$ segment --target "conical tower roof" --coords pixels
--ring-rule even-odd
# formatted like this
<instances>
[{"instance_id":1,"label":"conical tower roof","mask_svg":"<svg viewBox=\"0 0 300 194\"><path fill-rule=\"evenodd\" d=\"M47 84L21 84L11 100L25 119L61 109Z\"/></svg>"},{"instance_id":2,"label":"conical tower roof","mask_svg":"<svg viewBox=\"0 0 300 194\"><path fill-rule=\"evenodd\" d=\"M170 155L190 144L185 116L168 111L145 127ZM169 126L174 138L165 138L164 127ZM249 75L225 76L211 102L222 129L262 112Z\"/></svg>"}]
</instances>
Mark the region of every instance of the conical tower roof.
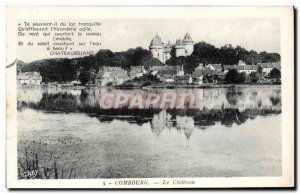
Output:
<instances>
[{"instance_id":1,"label":"conical tower roof","mask_svg":"<svg viewBox=\"0 0 300 194\"><path fill-rule=\"evenodd\" d=\"M150 44L151 46L158 45L162 45L162 41L160 37L157 35L152 39L152 40Z\"/></svg>"},{"instance_id":2,"label":"conical tower roof","mask_svg":"<svg viewBox=\"0 0 300 194\"><path fill-rule=\"evenodd\" d=\"M189 33L187 32L184 37L183 42L186 43L193 43L193 41Z\"/></svg>"}]
</instances>

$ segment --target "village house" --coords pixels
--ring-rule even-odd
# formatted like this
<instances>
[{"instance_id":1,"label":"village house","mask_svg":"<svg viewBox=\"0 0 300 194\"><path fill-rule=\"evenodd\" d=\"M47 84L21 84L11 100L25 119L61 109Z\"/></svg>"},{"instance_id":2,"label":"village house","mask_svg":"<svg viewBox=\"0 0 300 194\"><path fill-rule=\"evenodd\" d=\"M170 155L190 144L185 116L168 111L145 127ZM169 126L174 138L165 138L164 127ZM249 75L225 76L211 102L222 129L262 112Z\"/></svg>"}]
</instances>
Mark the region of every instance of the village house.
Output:
<instances>
[{"instance_id":1,"label":"village house","mask_svg":"<svg viewBox=\"0 0 300 194\"><path fill-rule=\"evenodd\" d=\"M152 66L149 68L149 72L150 71L152 75L156 75L159 71L168 70L175 70L177 71L177 75L180 76L180 75L184 75L183 66L182 67L178 66L172 66L162 65L160 66Z\"/></svg>"},{"instance_id":2,"label":"village house","mask_svg":"<svg viewBox=\"0 0 300 194\"><path fill-rule=\"evenodd\" d=\"M223 66L225 75L229 70L234 69L235 69L240 73L244 72L245 73L248 75L254 72L257 72L258 66L256 65L225 65Z\"/></svg>"},{"instance_id":3,"label":"village house","mask_svg":"<svg viewBox=\"0 0 300 194\"><path fill-rule=\"evenodd\" d=\"M243 60L239 60L238 63L238 65L246 65L246 64Z\"/></svg>"},{"instance_id":4,"label":"village house","mask_svg":"<svg viewBox=\"0 0 300 194\"><path fill-rule=\"evenodd\" d=\"M42 77L39 72L26 72L24 73L19 73L17 77L17 83L20 85L40 85L42 81Z\"/></svg>"},{"instance_id":5,"label":"village house","mask_svg":"<svg viewBox=\"0 0 300 194\"><path fill-rule=\"evenodd\" d=\"M205 76L207 76L206 78L208 79L209 77L210 81L210 82L217 83L221 80L225 78L225 73L223 72L223 68L222 64L209 64L205 66L203 65L205 64L201 63L199 65L194 71L191 76L194 84L203 84ZM215 76L216 74L216 78L215 78L211 76Z\"/></svg>"},{"instance_id":6,"label":"village house","mask_svg":"<svg viewBox=\"0 0 300 194\"><path fill-rule=\"evenodd\" d=\"M199 85L203 84L203 74L202 70L198 69L195 69L194 73L193 71L191 78L192 76L192 82L195 84Z\"/></svg>"},{"instance_id":7,"label":"village house","mask_svg":"<svg viewBox=\"0 0 300 194\"><path fill-rule=\"evenodd\" d=\"M156 75L156 77L160 79L160 81L167 83L174 83L175 81L175 77L178 76L184 76L184 73L183 66L154 66L150 68L153 70L158 72L154 75Z\"/></svg>"},{"instance_id":8,"label":"village house","mask_svg":"<svg viewBox=\"0 0 300 194\"><path fill-rule=\"evenodd\" d=\"M177 68L177 76L183 76L184 74L183 64L180 69L178 65Z\"/></svg>"},{"instance_id":9,"label":"village house","mask_svg":"<svg viewBox=\"0 0 300 194\"><path fill-rule=\"evenodd\" d=\"M196 70L194 71L199 70L201 70L201 72L204 67L204 64L203 63L199 63L198 67L194 69Z\"/></svg>"},{"instance_id":10,"label":"village house","mask_svg":"<svg viewBox=\"0 0 300 194\"><path fill-rule=\"evenodd\" d=\"M205 67L208 69L209 69L213 70L215 74L216 74L223 71L222 64L209 64Z\"/></svg>"},{"instance_id":11,"label":"village house","mask_svg":"<svg viewBox=\"0 0 300 194\"><path fill-rule=\"evenodd\" d=\"M159 65L155 66L151 66L150 65L149 70L153 72L158 72L160 70L164 70L175 67L173 66L162 65Z\"/></svg>"},{"instance_id":12,"label":"village house","mask_svg":"<svg viewBox=\"0 0 300 194\"><path fill-rule=\"evenodd\" d=\"M206 66L205 67L203 63L200 63L199 65L194 71L191 76L192 79L194 84L203 84L203 79L205 75L208 76L214 75L222 71L222 65L220 64L209 64Z\"/></svg>"},{"instance_id":13,"label":"village house","mask_svg":"<svg viewBox=\"0 0 300 194\"><path fill-rule=\"evenodd\" d=\"M149 67L149 71L150 71L152 75L155 75L159 72L157 71L164 70L165 70L173 68L172 66L161 65L159 66L151 66Z\"/></svg>"},{"instance_id":14,"label":"village house","mask_svg":"<svg viewBox=\"0 0 300 194\"><path fill-rule=\"evenodd\" d=\"M231 69L235 69L240 73L244 72L245 73L248 75L254 72L257 72L258 68L261 67L262 67L262 72L264 75L268 75L272 70L273 69L275 68L279 70L281 69L281 67L280 63L259 63L256 65L247 65L242 61L240 60L238 64L239 65L224 65L224 73L226 73Z\"/></svg>"},{"instance_id":15,"label":"village house","mask_svg":"<svg viewBox=\"0 0 300 194\"><path fill-rule=\"evenodd\" d=\"M224 80L226 76L226 74L222 71L220 72L219 72L215 75L217 75L219 80Z\"/></svg>"},{"instance_id":16,"label":"village house","mask_svg":"<svg viewBox=\"0 0 300 194\"><path fill-rule=\"evenodd\" d=\"M167 83L174 83L175 81L175 76L177 76L177 72L178 73L176 69L171 69L169 70L162 70L158 71L158 73L156 75L158 79L162 82Z\"/></svg>"},{"instance_id":17,"label":"village house","mask_svg":"<svg viewBox=\"0 0 300 194\"><path fill-rule=\"evenodd\" d=\"M238 65L235 67L239 73L246 73L248 75L254 72L257 72L258 68L258 66L256 65Z\"/></svg>"},{"instance_id":18,"label":"village house","mask_svg":"<svg viewBox=\"0 0 300 194\"><path fill-rule=\"evenodd\" d=\"M222 71L223 71L222 64L209 64L205 66L204 65L203 63L200 63L198 67L194 70L203 70L201 71L205 74L216 74Z\"/></svg>"},{"instance_id":19,"label":"village house","mask_svg":"<svg viewBox=\"0 0 300 194\"><path fill-rule=\"evenodd\" d=\"M192 83L192 79L191 75L182 75L180 76L176 76L175 79L175 83L178 84L191 84Z\"/></svg>"},{"instance_id":20,"label":"village house","mask_svg":"<svg viewBox=\"0 0 300 194\"><path fill-rule=\"evenodd\" d=\"M109 84L115 85L119 85L123 83L130 78L128 77L127 72L127 71L119 67L106 67L104 66L98 73L95 79L95 84L98 86L106 86Z\"/></svg>"},{"instance_id":21,"label":"village house","mask_svg":"<svg viewBox=\"0 0 300 194\"><path fill-rule=\"evenodd\" d=\"M258 63L257 65L261 67L262 67L262 71L264 75L268 75L272 70L272 69L277 68L275 69L281 70L281 66L280 63Z\"/></svg>"},{"instance_id":22,"label":"village house","mask_svg":"<svg viewBox=\"0 0 300 194\"><path fill-rule=\"evenodd\" d=\"M208 67L204 67L202 70L202 73L205 75L212 75L216 73L215 70L212 69Z\"/></svg>"},{"instance_id":23,"label":"village house","mask_svg":"<svg viewBox=\"0 0 300 194\"><path fill-rule=\"evenodd\" d=\"M130 79L134 79L136 77L141 77L145 74L147 73L147 72L144 67L145 66L132 66L130 70L129 75Z\"/></svg>"}]
</instances>

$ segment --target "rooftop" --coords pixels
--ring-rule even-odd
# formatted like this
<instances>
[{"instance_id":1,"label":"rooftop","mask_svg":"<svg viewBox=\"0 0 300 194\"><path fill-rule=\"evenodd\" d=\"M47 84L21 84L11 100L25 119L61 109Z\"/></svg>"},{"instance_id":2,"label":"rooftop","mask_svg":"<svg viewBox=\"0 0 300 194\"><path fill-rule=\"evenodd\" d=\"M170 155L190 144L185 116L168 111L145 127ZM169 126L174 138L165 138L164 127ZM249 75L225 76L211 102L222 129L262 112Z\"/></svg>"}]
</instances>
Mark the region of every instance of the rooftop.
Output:
<instances>
[{"instance_id":1,"label":"rooftop","mask_svg":"<svg viewBox=\"0 0 300 194\"><path fill-rule=\"evenodd\" d=\"M152 40L150 44L150 46L159 45L163 45L161 38L160 38L157 34Z\"/></svg>"},{"instance_id":2,"label":"rooftop","mask_svg":"<svg viewBox=\"0 0 300 194\"><path fill-rule=\"evenodd\" d=\"M98 73L96 77L96 79L102 79L104 77L113 77L122 78L126 78L128 77L127 72L127 71L119 67L106 67L104 66Z\"/></svg>"},{"instance_id":3,"label":"rooftop","mask_svg":"<svg viewBox=\"0 0 300 194\"><path fill-rule=\"evenodd\" d=\"M192 74L192 78L197 78L203 76L203 74L202 70L195 70Z\"/></svg>"},{"instance_id":4,"label":"rooftop","mask_svg":"<svg viewBox=\"0 0 300 194\"><path fill-rule=\"evenodd\" d=\"M154 71L167 70L178 70L181 68L178 66L171 66L162 65L158 66L152 66L151 65L150 70Z\"/></svg>"},{"instance_id":5,"label":"rooftop","mask_svg":"<svg viewBox=\"0 0 300 194\"><path fill-rule=\"evenodd\" d=\"M176 75L177 74L177 70L175 69L171 69L167 70L161 70L156 74L161 75Z\"/></svg>"},{"instance_id":6,"label":"rooftop","mask_svg":"<svg viewBox=\"0 0 300 194\"><path fill-rule=\"evenodd\" d=\"M278 62L276 63L258 63L257 65L262 67L263 68L279 68L280 69L281 68L281 64Z\"/></svg>"},{"instance_id":7,"label":"rooftop","mask_svg":"<svg viewBox=\"0 0 300 194\"><path fill-rule=\"evenodd\" d=\"M176 76L175 79L178 80L189 80L190 76L191 75L184 75L182 76Z\"/></svg>"},{"instance_id":8,"label":"rooftop","mask_svg":"<svg viewBox=\"0 0 300 194\"><path fill-rule=\"evenodd\" d=\"M187 32L184 37L183 42L186 43L193 43L193 39L192 41L190 34Z\"/></svg>"}]
</instances>

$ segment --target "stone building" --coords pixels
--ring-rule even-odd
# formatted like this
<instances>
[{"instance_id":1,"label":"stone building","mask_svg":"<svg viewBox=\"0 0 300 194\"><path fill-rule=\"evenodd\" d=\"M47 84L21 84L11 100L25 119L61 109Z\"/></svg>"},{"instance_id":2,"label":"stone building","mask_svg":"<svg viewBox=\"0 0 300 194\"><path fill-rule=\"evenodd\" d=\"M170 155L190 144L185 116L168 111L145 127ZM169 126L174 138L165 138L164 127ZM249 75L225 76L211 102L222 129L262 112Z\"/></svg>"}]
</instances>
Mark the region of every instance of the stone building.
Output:
<instances>
[{"instance_id":1,"label":"stone building","mask_svg":"<svg viewBox=\"0 0 300 194\"><path fill-rule=\"evenodd\" d=\"M136 77L141 77L145 74L147 73L147 72L144 67L145 66L132 66L130 69L129 75L130 79L134 79Z\"/></svg>"},{"instance_id":2,"label":"stone building","mask_svg":"<svg viewBox=\"0 0 300 194\"><path fill-rule=\"evenodd\" d=\"M262 72L266 75L267 75L275 68L279 70L281 70L281 66L280 63L276 62L278 63L272 62L274 63L269 62L271 63L258 63L257 65L261 67L262 67Z\"/></svg>"},{"instance_id":3,"label":"stone building","mask_svg":"<svg viewBox=\"0 0 300 194\"><path fill-rule=\"evenodd\" d=\"M149 48L153 56L153 57L158 59L163 63L164 63L169 59L171 58L171 51L173 47L175 50L175 56L178 57L183 56L187 56L191 55L194 49L194 43L189 33L186 33L186 34L183 39L180 39L176 40L175 44L172 44L169 40L168 43L164 43L161 38L157 35L153 38L150 44Z\"/></svg>"},{"instance_id":4,"label":"stone building","mask_svg":"<svg viewBox=\"0 0 300 194\"><path fill-rule=\"evenodd\" d=\"M95 80L95 84L98 86L106 86L110 84L115 85L119 85L123 83L127 80L129 79L127 72L127 71L119 67L106 67L104 66L98 73Z\"/></svg>"}]
</instances>

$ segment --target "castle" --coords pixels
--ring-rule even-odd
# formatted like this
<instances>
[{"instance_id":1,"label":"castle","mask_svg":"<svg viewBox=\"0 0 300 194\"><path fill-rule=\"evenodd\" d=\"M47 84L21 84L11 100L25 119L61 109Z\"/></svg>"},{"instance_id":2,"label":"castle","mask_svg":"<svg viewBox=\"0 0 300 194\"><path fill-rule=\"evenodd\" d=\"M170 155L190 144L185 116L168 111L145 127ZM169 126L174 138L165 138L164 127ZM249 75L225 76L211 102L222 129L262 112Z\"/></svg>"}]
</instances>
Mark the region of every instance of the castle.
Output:
<instances>
[{"instance_id":1,"label":"castle","mask_svg":"<svg viewBox=\"0 0 300 194\"><path fill-rule=\"evenodd\" d=\"M189 33L186 33L183 39L177 39L175 44L171 44L170 40L168 43L163 43L160 37L157 35L153 38L150 44L149 48L153 56L153 57L158 59L163 63L164 63L169 59L171 58L171 54L170 54L173 47L175 50L175 56L178 57L183 56L187 56L191 55L194 49L194 43Z\"/></svg>"}]
</instances>

